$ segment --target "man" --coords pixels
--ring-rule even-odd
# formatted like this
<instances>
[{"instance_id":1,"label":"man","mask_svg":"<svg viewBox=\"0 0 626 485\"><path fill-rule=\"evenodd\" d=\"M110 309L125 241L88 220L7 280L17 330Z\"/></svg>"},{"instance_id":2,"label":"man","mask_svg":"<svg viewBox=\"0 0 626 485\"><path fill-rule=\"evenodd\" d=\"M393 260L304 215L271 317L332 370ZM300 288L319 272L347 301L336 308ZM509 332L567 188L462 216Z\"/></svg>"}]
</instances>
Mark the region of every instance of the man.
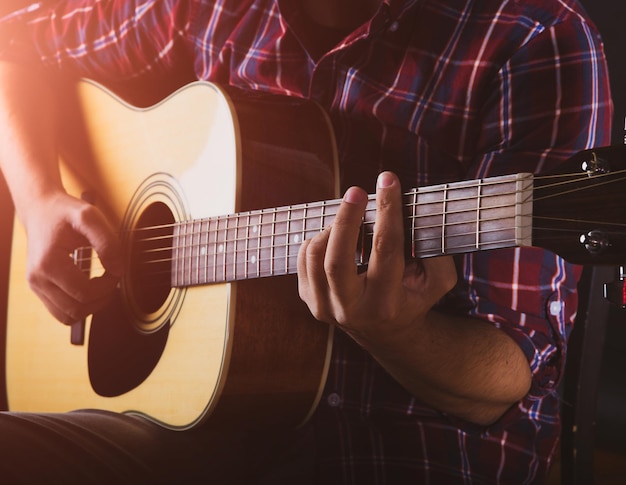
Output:
<instances>
[{"instance_id":1,"label":"man","mask_svg":"<svg viewBox=\"0 0 626 485\"><path fill-rule=\"evenodd\" d=\"M54 97L44 79L84 76L113 85L166 86L173 73L193 71L196 78L268 92L315 99L328 111L337 134L344 199L333 225L302 245L298 260L298 291L316 318L339 328L328 380L321 403L309 423L272 448L270 470L250 469L255 478L293 473L314 477L319 483L495 482L528 483L544 479L558 440L558 385L576 305L575 288L579 270L544 250L527 248L474 253L454 261L448 257L405 262L400 188L525 171L548 171L580 149L609 143L611 106L603 54L597 33L576 0L483 1L383 0L110 1L76 1L58 2L54 15L44 8L6 23L0 77L1 164L29 242L29 283L52 314L68 324L102 307L122 272L115 233L98 209L67 195L60 184L51 130ZM82 428L76 439L88 447L102 447L107 458L82 462L63 454L78 475L96 469L113 476L123 462L124 477L169 470L175 476L185 469L195 478L210 461L211 431L173 437L136 418L90 413L66 416L4 415L3 436L26 437L25 427L47 437L32 459L35 464L68 429ZM354 247L366 200L362 188L377 192L376 234L368 270L358 275L354 265ZM95 247L108 273L88 282L66 258L54 258L86 242ZM159 464L157 457L183 443L194 455ZM244 437L249 466L261 450ZM130 465L119 456L138 456Z\"/></svg>"}]
</instances>

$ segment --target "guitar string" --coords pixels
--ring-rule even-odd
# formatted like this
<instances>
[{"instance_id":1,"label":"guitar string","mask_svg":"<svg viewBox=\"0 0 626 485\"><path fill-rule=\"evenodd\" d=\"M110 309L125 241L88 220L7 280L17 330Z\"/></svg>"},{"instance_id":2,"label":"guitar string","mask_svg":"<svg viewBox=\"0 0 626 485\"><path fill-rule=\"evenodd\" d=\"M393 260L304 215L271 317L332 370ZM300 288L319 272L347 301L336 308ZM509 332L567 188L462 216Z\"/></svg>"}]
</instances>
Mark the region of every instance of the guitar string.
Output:
<instances>
[{"instance_id":1,"label":"guitar string","mask_svg":"<svg viewBox=\"0 0 626 485\"><path fill-rule=\"evenodd\" d=\"M284 254L277 258L273 257L261 258L253 262L254 268L250 268L251 259L241 259L231 253L231 257L224 258L220 255L217 259L217 264L213 264L211 259L205 259L201 265L194 264L194 258L188 259L189 263L181 266L181 270L188 270L180 283L184 286L194 284L231 281L239 279L245 279L251 276L259 277L295 273L295 254L289 255ZM170 268L157 271L142 271L142 275L146 278L150 278L148 286L152 283L159 285L154 279L160 275L167 275L169 279L173 273L177 273ZM512 238L506 239L501 239L492 242L498 248L515 246L516 239ZM446 254L465 253L478 248L473 244L455 246L456 251L450 251ZM417 257L439 256L441 252L438 248L430 251L422 251ZM368 263L356 256L354 263L358 266ZM269 262L277 260L286 263L270 266ZM83 272L98 271L98 268L82 268ZM167 263L172 261L163 259L162 263ZM154 261L146 263L154 267ZM490 245L485 243L485 249ZM266 249L266 253L271 251Z\"/></svg>"},{"instance_id":2,"label":"guitar string","mask_svg":"<svg viewBox=\"0 0 626 485\"><path fill-rule=\"evenodd\" d=\"M323 229L315 228L306 230L303 225L302 229L264 234L262 227L295 225L306 220L315 220L319 217L298 218L275 222L261 222L254 224L238 225L234 227L210 230L211 227L197 231L193 230L180 235L171 234L144 238L134 242L138 244L178 239L186 241L181 244L141 250L142 254L170 252L174 250L184 251L202 246L237 246L241 243L252 240L262 241L271 240L275 241L286 240L288 235L300 235L317 234ZM475 237L477 233L482 236L501 231L501 228L472 230L467 232L455 232L454 228L459 226L476 225L476 218L447 223L448 237ZM504 217L498 215L491 217L483 217L478 222L482 225L507 219L515 219L515 215ZM298 246L302 243L302 239L298 239L271 245L275 249L281 249ZM442 239L440 234L435 236L413 238L412 243L425 243ZM420 233L443 228L439 222L428 225L420 225L418 229ZM481 208L481 212L494 211L510 207L515 204L505 204L507 205L485 207ZM235 249L236 253L247 252L258 249L270 250L268 246L256 246L251 249L248 245L248 249ZM441 217L441 212L416 216L423 219L436 219ZM259 227L258 236L252 237L245 237L249 229ZM177 258L160 258L145 263L158 263L175 260ZM447 214L470 214L477 211L454 211ZM185 224L194 228L202 223L197 220ZM74 258L76 262L89 261L92 257ZM365 227L372 226L376 222L364 221L361 225ZM510 230L519 229L523 226L513 226ZM225 235L228 237L220 239L218 235ZM80 247L77 251L91 249ZM220 254L216 251L207 255ZM206 239L202 239L201 235L207 235ZM208 256L202 253L201 257Z\"/></svg>"},{"instance_id":3,"label":"guitar string","mask_svg":"<svg viewBox=\"0 0 626 485\"><path fill-rule=\"evenodd\" d=\"M186 276L176 283L180 286L187 286L195 284L218 283L253 277L274 276L295 273L296 254L282 254L278 256L262 257L255 260L238 258L236 254L245 253L245 251L223 254L210 254L208 258L200 257L203 264L197 265L196 257L183 258L182 261L188 261L188 264L182 264L180 269L184 270ZM175 272L170 268L159 271L142 271L142 275L146 278L151 278L144 287L158 286L159 282L153 279L161 274L170 276ZM511 247L516 245L517 238L501 238L481 245L486 249L495 244L495 248ZM446 254L466 253L478 249L474 243L456 246ZM418 257L438 256L442 254L439 248L428 250L422 250ZM175 258L163 258L165 259L142 262L142 265L161 263L171 263ZM357 256L354 261L357 266L368 263ZM271 253L271 248L264 248L260 253ZM278 261L286 264L281 264L270 266L271 261ZM90 270L86 268L82 271L89 272ZM250 268L251 261L254 266ZM92 271L98 271L95 267ZM216 257L217 261L212 260Z\"/></svg>"},{"instance_id":4,"label":"guitar string","mask_svg":"<svg viewBox=\"0 0 626 485\"><path fill-rule=\"evenodd\" d=\"M290 218L277 222L273 221L265 223L261 221L257 224L251 224L243 225L239 224L240 219L250 217L244 213L243 215L230 216L231 220L237 221L234 227L221 229L210 229L210 225L205 229L200 228L199 232L194 231L188 232L181 236L172 235L144 238L138 242L154 241L179 238L190 239L190 243L169 247L165 246L155 249L148 250L144 252L168 252L174 249L187 249L207 245L233 245L253 239L281 239L290 234L310 232L316 234L321 230L317 228L306 231L304 225L299 231L275 232L264 236L261 228L259 236L254 238L244 237L239 237L239 232L246 232L250 227L277 226L287 226L301 222L306 222L307 218ZM495 216L490 218L481 217L478 221L474 218L445 224L445 229L452 229L448 237L455 237L480 236L503 230L499 228L487 230L480 229L465 233L453 232L454 226L460 226L470 224L485 224L490 222L503 220L502 216ZM479 212L496 211L503 208L510 208L516 203L497 206L488 206L470 210L446 211L447 217L459 214L472 214ZM415 219L438 218L443 214L434 212L425 214L417 214L411 218ZM440 223L429 225L420 225L416 228L421 232L425 232L429 230L443 228ZM440 239L441 235L432 237L412 239L412 243L419 243ZM199 235L210 233L216 235L213 241L209 236L206 241L197 241L193 239ZM563 218L557 219L544 219L549 220L560 220L564 222L586 222L581 220ZM193 226L205 224L208 220L199 220L186 223ZM366 227L376 223L365 219L362 225ZM300 239L281 245L301 244ZM503 193L484 197L500 197L508 195ZM226 233L227 238L219 239L218 233ZM513 215L503 218L508 220L517 216ZM518 226L514 229L522 229L529 226ZM436 203L430 203L440 205L444 202L440 201ZM280 244L271 247L281 248ZM615 223L616 227L624 224ZM535 216L535 220L543 218ZM234 238L228 237L234 233ZM453 199L457 201L462 199ZM368 212L372 212L371 208Z\"/></svg>"},{"instance_id":5,"label":"guitar string","mask_svg":"<svg viewBox=\"0 0 626 485\"><path fill-rule=\"evenodd\" d=\"M246 251L236 250L235 253L234 258L228 258L227 255L221 256L217 254L210 254L207 256L212 256L219 264L220 269L225 266L229 268L232 267L234 272L237 273L237 265L244 265L245 270L244 273L253 272L255 271L249 271L249 265L250 261L246 260L241 262L241 258L237 258L237 254ZM257 260L254 264L259 266L268 261L278 261L280 262L286 258L289 258L288 252L286 253L279 253L278 256ZM199 272L217 274L217 266L212 265L208 265L207 268L197 266L193 268L194 271ZM514 240L507 240L501 239L496 241L492 241L491 243L483 243L482 246L486 246L489 244L509 244L513 246ZM474 248L478 249L474 243L461 246L455 246L455 249L460 250L460 252L465 252L465 250ZM431 250L431 255L442 254L442 250ZM464 234L455 234L450 237L462 237ZM200 255L194 254L192 257L196 259L200 258ZM427 256L423 250L418 256ZM198 246L192 243L191 245L187 245L186 248ZM281 249L280 245L275 245L273 249ZM469 235L474 236L475 230L470 233L464 235ZM439 240L441 236L438 236L429 239L434 239ZM288 247L289 244L293 245L295 243L286 243L284 246ZM162 259L155 262L169 262ZM252 248L255 250L262 251L262 248ZM223 241L224 246L228 244L228 241ZM225 270L219 272L226 274L226 268ZM427 241L422 237L421 242ZM478 231L484 235L485 231ZM274 235L274 239L281 236ZM419 239L412 242L415 243L420 241ZM170 261L174 261L173 257ZM146 264L150 264L149 260ZM236 277L236 273L232 276ZM575 221L580 223L582 221ZM201 256L206 259L204 255ZM235 245L235 242L231 243ZM270 249L266 249L267 252ZM187 257L182 259L188 259ZM356 262L359 262L358 258ZM259 273L262 270L258 270Z\"/></svg>"},{"instance_id":6,"label":"guitar string","mask_svg":"<svg viewBox=\"0 0 626 485\"><path fill-rule=\"evenodd\" d=\"M252 248L224 253L209 253L205 255L192 255L185 258L165 258L140 262L144 266L178 262L182 262L181 269L188 269L197 274L202 274L207 282L217 282L241 279L237 277L250 274L264 276L284 274L289 274L290 269L295 271L294 265L297 254L281 253L265 257L268 253L272 255L272 248ZM500 238L481 243L480 248L474 243L455 245L452 250L448 250L445 254L465 253L474 250L515 246L517 238ZM428 249L417 249L417 257L439 256L443 254L439 246ZM145 276L149 277L173 273L171 265L167 270L145 272ZM257 251L260 256L255 259L238 257L238 255ZM86 272L102 270L102 266L90 268L81 268ZM354 264L363 265L368 262L357 256ZM289 247L289 245L274 246L273 250ZM268 264L277 261L288 265L279 264L272 267ZM93 257L91 260L99 261L97 257ZM439 241L440 237L430 239ZM200 265L194 263L202 261ZM193 279L193 276L185 279ZM250 264L254 265L252 270Z\"/></svg>"},{"instance_id":7,"label":"guitar string","mask_svg":"<svg viewBox=\"0 0 626 485\"><path fill-rule=\"evenodd\" d=\"M190 221L187 225L192 226L192 230L183 234L168 234L139 239L136 243L146 243L157 242L170 239L192 239L190 243L145 250L146 253L178 249L185 249L203 244L226 244L231 245L251 240L263 240L273 238L280 239L285 238L289 235L299 235L309 233L319 233L324 228L315 228L307 229L303 223L301 230L292 229L282 232L263 233L262 227L277 226L288 226L295 225L319 218L311 217L307 218L299 217L273 222L259 222L258 224L250 223L243 225L239 224L234 227L212 229L208 226L196 231L194 226L202 223L198 220L194 222ZM504 220L500 214L489 217L483 217L478 221L474 218L445 223L445 228L451 228L463 225L480 223L485 224L491 222ZM520 203L513 203L496 206L484 207L478 210L470 211L456 211L446 212L446 216L465 214L471 214L479 211L484 212L510 208ZM219 239L219 237L195 241L193 239L203 235L217 235L227 233L234 233L234 237ZM441 218L442 213L436 213L415 215L412 219L434 219ZM421 225L415 229L422 231L427 231L433 229L438 229L443 226L439 223ZM373 227L375 221L362 220L362 227ZM259 227L258 236L250 237L248 231ZM457 233L452 235L464 235L475 234L476 230L469 233ZM485 234L500 230L498 229L483 230ZM370 209L367 211L370 215L376 211ZM515 214L504 218L515 218ZM303 242L299 239L295 243ZM239 220L234 217L230 220ZM524 226L516 226L520 228Z\"/></svg>"},{"instance_id":8,"label":"guitar string","mask_svg":"<svg viewBox=\"0 0 626 485\"><path fill-rule=\"evenodd\" d=\"M238 221L245 218L255 216L272 215L277 211L284 213L307 210L324 207L338 207L342 199L337 199L330 201L314 202L307 204L289 206L273 209L248 211L239 213L194 220L177 222L170 224L152 226L144 228L136 228L132 230L121 232L129 233L147 231L205 223L225 221ZM531 195L539 190L546 190L561 186L580 182L581 174L571 175L578 178L550 185L498 193L464 197L456 199L447 199L448 204L493 198L512 197L522 193ZM210 227L206 230L211 231L221 232L227 229L244 229L262 225L272 226L281 223L290 223L313 220L335 216L337 213L327 213L323 215L317 214L300 218L290 218L282 220L261 221L257 224L238 225L237 227L212 229ZM509 203L498 206L490 206L452 211L446 211L447 216L462 214L474 214L479 211L492 210L507 208L525 203L521 202ZM549 194L542 197L534 197L532 201L541 201L571 193L584 190L585 189L572 189L567 191ZM416 202L404 204L405 208L443 205L443 200L428 202ZM444 212L433 212L424 214L417 214L411 217L417 219L421 218L442 216ZM451 187L447 190L475 189L490 185L478 183L472 186ZM415 189L402 195L405 199L420 195L421 189ZM511 179L504 182L491 183L495 185L515 184L519 181ZM535 180L564 177L560 176L549 176L535 177ZM608 174L595 176L600 177L622 173L626 173L626 169ZM375 213L376 209L368 206L365 212L369 214ZM364 220L365 225L373 225L375 221ZM369 195L369 202L375 202L375 195ZM616 183L616 180L608 180L604 184ZM193 236L197 234L193 233L186 233L186 236ZM626 176L618 181L626 180ZM422 192L423 196L430 192ZM206 229L201 229L201 234ZM437 192L441 193L442 189Z\"/></svg>"},{"instance_id":9,"label":"guitar string","mask_svg":"<svg viewBox=\"0 0 626 485\"><path fill-rule=\"evenodd\" d=\"M250 238L239 238L237 234L240 232L246 232L247 228L263 226L292 225L301 222L305 223L308 220L318 220L324 217L317 213L316 215L299 218L276 221L264 222L260 219L258 224L251 224L229 228L227 227L215 229L216 237L216 241L209 241L193 242L193 238L199 234L196 232L188 233L182 236L169 235L160 237L164 239L174 239L178 238L191 239L190 244L184 244L175 248L183 250L197 247L201 244L221 244L225 246L232 245L238 246L238 242L247 240ZM479 182L474 185L467 184L460 187L446 187L446 189L436 189L429 187L431 193L441 192L443 190L454 190L477 189L489 185L497 185L516 184L518 179L511 179L504 181L492 182L488 184ZM206 232L202 227L203 223L209 222L209 229L207 229L210 233L210 223L212 218L186 222L180 222L168 225L155 226L148 228L138 228L136 231L152 230L185 225L194 227L200 225L202 234ZM227 224L229 220L239 220L257 216L262 217L264 211L251 211L243 213L213 219L217 222L224 220ZM580 174L576 174L574 179L570 180L561 181L557 183L536 188L532 191L531 187L520 192L536 192L543 189L550 189L556 186L561 186L579 182L581 177ZM468 213L473 214L479 212L511 207L512 203L501 206L481 207L475 209L447 212L447 215ZM481 236L500 229L484 231L479 229L466 233L462 233L450 234L449 237L473 237L477 234ZM304 228L300 231L294 231L263 236L261 228L261 235L257 238L274 239L279 239L286 238L287 234L298 232L306 234ZM519 191L507 192L509 193L488 194L481 196L480 199L486 199L492 197L504 197L516 195ZM422 238L417 238L412 241L413 245L441 239L441 234L434 237ZM551 197L557 197L565 193L571 193L582 189L572 189L568 191L549 194L547 196L535 198L535 200L544 200ZM301 244L301 241L291 242L286 241L284 244L274 245L274 249L282 249ZM217 239L217 233L225 233L228 237L228 232L235 232L235 239ZM435 218L442 215L441 213L433 213L429 214L417 214L415 218ZM442 224L433 224L435 225L418 227L419 232L423 232L433 228L440 228ZM435 201L423 203L418 201L417 205L422 207L425 205L441 205L443 201ZM448 227L456 225L474 224L474 220L461 221L445 226ZM449 199L449 201L459 202L477 199L477 197L465 197L467 198ZM419 191L414 190L404 195L407 198L421 195ZM464 246L455 246L455 248L460 250L473 248L476 244L469 244ZM537 177L534 179L563 178L563 174L556 176L547 176ZM281 253L276 257L270 259L280 260L288 257L287 254ZM175 258L167 259L162 258L152 262L159 263L166 262L175 260ZM174 248L159 248L155 250L148 250L158 252L169 251ZM503 240L484 243L487 244L494 244L498 242L505 244L512 241ZM295 210L304 211L311 206L305 204ZM481 219L479 223L485 223L501 218L493 218L491 219ZM240 250L236 249L234 253L249 252L251 248ZM613 179L615 174L626 172L624 171L618 171L606 175L611 175ZM375 222L364 221L364 226L372 225ZM200 257L205 258L205 254L199 255L195 254L191 257L197 258ZM315 234L321 230L317 228L309 231ZM292 206L283 210L288 211L299 206ZM209 256L218 256L220 260L223 258L217 254L210 253ZM367 208L366 212L371 213L376 209ZM74 258L78 264L83 258ZM154 240L159 238L145 238L146 241ZM569 219L571 221L580 223L584 221ZM549 219L556 220L568 221L568 219L562 218L560 219ZM610 180L603 183L613 183L615 180ZM257 261L256 264L261 264L267 261ZM325 216L332 217L336 215L332 213ZM256 247L251 249L255 251L262 249ZM415 203L405 205L411 208ZM603 177L604 175L596 175L595 178ZM320 206L327 203L321 201ZM247 264L246 260L240 264ZM98 259L94 257L85 259ZM510 216L507 218L513 218L516 216ZM146 261L147 265L151 261ZM256 235L253 239L257 239Z\"/></svg>"},{"instance_id":10,"label":"guitar string","mask_svg":"<svg viewBox=\"0 0 626 485\"><path fill-rule=\"evenodd\" d=\"M139 227L129 230L119 231L118 235L153 231L208 223L210 225L224 221L239 221L246 218L272 216L276 213L284 214L319 209L331 209L340 207L341 199L335 199L327 201L319 201L308 203L281 207L273 209L262 209L246 211L239 213L208 217L199 219L145 227ZM245 225L236 226L242 229L250 228L261 225L275 225L279 223L303 222L336 216L336 212L326 212L322 214L316 214L299 217L268 221L261 221L256 224L251 222ZM442 201L404 203L405 208L442 205ZM480 199L485 200L489 198L513 196L521 191L513 191L494 194L481 195ZM466 213L475 213L476 209L463 209L454 211L446 211L446 214L451 215ZM477 197L468 196L461 198L448 200L448 202L460 203L477 199ZM433 212L425 214L417 214L415 218L441 216L443 212ZM511 207L511 203L498 206L490 206L483 209L494 209ZM414 190L403 194L403 198L407 199L417 194ZM452 186L449 190L475 189L479 185L475 186L458 188ZM209 229L201 229L200 232L209 231L222 231L226 228ZM368 206L365 213L371 214L375 212L375 208ZM368 203L375 202L375 195L368 195ZM158 237L147 237L142 240L148 241L158 239ZM430 192L420 192L416 196L423 196ZM513 184L517 181L511 180L506 183ZM373 221L365 221L366 224L373 224ZM189 232L185 235L196 235Z\"/></svg>"},{"instance_id":11,"label":"guitar string","mask_svg":"<svg viewBox=\"0 0 626 485\"><path fill-rule=\"evenodd\" d=\"M325 207L338 207L342 199L328 201L314 202L300 205L286 206L274 209L246 211L236 214L231 214L187 221L183 221L166 224L135 228L131 230L121 231L117 234L128 234L208 223L210 228L200 230L201 234L207 231L223 232L226 228L211 229L210 224L222 221L239 221L244 218L267 215L273 215L277 210L281 213L287 213L297 211L307 211L313 209ZM550 189L558 186L580 182L580 174L575 174L576 179L565 181L555 184L538 187L493 194L485 194L477 196L469 196L456 199L448 199L448 203L458 203L475 200L485 200L490 198L511 197L521 193L535 193L539 190ZM337 213L327 213L322 216L321 214L309 215L299 218L293 218L281 220L261 221L257 224L237 225L238 230L257 226L274 225L281 223L294 223L331 217ZM490 206L452 211L446 211L447 216L462 214L473 214L480 211L503 208L509 208L522 202L504 204L500 206ZM404 205L406 208L434 206L443 204L443 199L438 201L409 203ZM442 193L442 188L437 191L423 192L419 189L415 189L402 195L405 199L410 197L424 195L428 193ZM542 197L534 197L533 201L540 201L585 189L573 189L571 190L552 194ZM473 186L453 187L447 188L454 191L490 186L480 182ZM444 212L433 212L424 214L417 214L413 217L417 219L421 218L442 216ZM490 185L516 184L517 180L511 179L504 182L494 182ZM372 214L377 209L368 206L365 214ZM364 225L373 225L375 221L364 220ZM543 176L534 179L560 177L564 176ZM376 195L369 195L369 202L373 202ZM612 175L626 172L625 170L605 175ZM146 237L146 241L154 240L159 238ZM190 237L197 234L189 232L185 235ZM607 184L616 182L612 180L604 183Z\"/></svg>"}]
</instances>

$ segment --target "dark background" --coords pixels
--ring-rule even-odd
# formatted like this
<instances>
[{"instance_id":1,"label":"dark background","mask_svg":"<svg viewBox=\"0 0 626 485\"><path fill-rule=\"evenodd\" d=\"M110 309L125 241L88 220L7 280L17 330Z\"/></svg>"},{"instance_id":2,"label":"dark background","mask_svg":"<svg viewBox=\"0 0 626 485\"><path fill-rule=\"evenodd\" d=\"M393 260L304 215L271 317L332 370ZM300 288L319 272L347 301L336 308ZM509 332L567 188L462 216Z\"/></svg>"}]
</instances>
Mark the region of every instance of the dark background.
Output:
<instances>
[{"instance_id":1,"label":"dark background","mask_svg":"<svg viewBox=\"0 0 626 485\"><path fill-rule=\"evenodd\" d=\"M626 452L626 375L624 369L626 369L626 311L615 307L610 309L610 316L603 355L597 357L603 359L597 410L597 446ZM626 0L581 0L603 36L609 67L615 112L612 140L613 144L625 144L626 90Z\"/></svg>"}]
</instances>

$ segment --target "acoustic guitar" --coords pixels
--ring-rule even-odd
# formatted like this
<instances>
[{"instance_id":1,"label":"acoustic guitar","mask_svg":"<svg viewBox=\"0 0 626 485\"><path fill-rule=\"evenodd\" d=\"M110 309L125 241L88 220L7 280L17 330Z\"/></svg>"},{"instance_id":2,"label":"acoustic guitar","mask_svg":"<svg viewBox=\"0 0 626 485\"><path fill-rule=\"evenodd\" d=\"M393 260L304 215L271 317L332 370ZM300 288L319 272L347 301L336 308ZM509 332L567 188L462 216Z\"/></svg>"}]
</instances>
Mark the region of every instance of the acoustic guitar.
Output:
<instances>
[{"instance_id":1,"label":"acoustic guitar","mask_svg":"<svg viewBox=\"0 0 626 485\"><path fill-rule=\"evenodd\" d=\"M54 321L25 283L26 241L22 226L15 220L11 247L7 323L6 375L9 410L59 413L80 408L95 408L142 415L170 429L186 430L209 420L213 426L295 426L306 421L318 403L328 370L333 332L328 326L315 321L297 295L295 278L297 253L301 243L331 223L339 205L336 155L332 129L324 111L311 101L239 91L201 82L186 86L158 104L145 108L134 107L95 83L83 80L77 87L77 105L67 102L60 145L63 182L69 192L98 206L119 229L127 271L107 308L72 326L71 331ZM561 173L540 178L527 173L418 188L405 194L407 258L427 257L517 246L542 246L575 263L621 263L625 254L626 194L623 147L584 151L565 165ZM371 196L354 256L356 265L366 267L375 221L375 199ZM90 248L77 248L69 257L87 273L100 275L99 261Z\"/></svg>"}]
</instances>

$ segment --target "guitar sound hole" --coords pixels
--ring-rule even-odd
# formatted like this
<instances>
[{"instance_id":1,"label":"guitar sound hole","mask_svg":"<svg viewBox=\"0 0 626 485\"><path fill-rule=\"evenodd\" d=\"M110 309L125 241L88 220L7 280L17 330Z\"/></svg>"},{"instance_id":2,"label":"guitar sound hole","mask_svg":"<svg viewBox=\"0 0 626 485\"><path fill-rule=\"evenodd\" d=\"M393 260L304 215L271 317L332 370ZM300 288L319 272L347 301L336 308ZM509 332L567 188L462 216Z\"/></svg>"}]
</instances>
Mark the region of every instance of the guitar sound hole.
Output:
<instances>
[{"instance_id":1,"label":"guitar sound hole","mask_svg":"<svg viewBox=\"0 0 626 485\"><path fill-rule=\"evenodd\" d=\"M138 311L144 314L150 314L159 310L166 300L171 290L171 276L174 218L170 210L164 203L156 202L148 206L138 219L131 242L130 281L134 303Z\"/></svg>"}]
</instances>

